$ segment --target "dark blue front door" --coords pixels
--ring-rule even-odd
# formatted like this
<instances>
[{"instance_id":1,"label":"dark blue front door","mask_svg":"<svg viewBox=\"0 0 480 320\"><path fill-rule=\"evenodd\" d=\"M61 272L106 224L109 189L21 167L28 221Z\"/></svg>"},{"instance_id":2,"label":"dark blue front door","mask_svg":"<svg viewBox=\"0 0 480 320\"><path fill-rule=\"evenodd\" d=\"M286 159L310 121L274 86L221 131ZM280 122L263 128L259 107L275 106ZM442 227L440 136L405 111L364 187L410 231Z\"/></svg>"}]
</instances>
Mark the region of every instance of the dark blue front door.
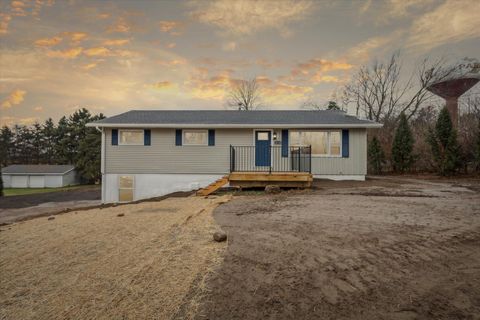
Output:
<instances>
[{"instance_id":1,"label":"dark blue front door","mask_svg":"<svg viewBox=\"0 0 480 320\"><path fill-rule=\"evenodd\" d=\"M270 155L271 147L270 149L271 143L271 131L255 131L255 166L271 166L271 153Z\"/></svg>"}]
</instances>

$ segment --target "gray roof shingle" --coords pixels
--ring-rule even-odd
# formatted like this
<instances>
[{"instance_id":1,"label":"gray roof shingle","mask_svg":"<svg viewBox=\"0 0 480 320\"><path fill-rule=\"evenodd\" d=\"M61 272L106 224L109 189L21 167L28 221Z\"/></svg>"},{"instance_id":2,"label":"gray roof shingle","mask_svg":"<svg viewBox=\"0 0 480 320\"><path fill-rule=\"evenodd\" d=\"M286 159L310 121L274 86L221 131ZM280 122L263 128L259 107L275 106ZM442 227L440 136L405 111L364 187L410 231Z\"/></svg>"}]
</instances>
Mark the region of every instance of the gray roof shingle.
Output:
<instances>
[{"instance_id":1,"label":"gray roof shingle","mask_svg":"<svg viewBox=\"0 0 480 320\"><path fill-rule=\"evenodd\" d=\"M4 174L63 174L74 169L74 165L19 165L15 164L17 165L12 165L2 168L1 172Z\"/></svg>"},{"instance_id":2,"label":"gray roof shingle","mask_svg":"<svg viewBox=\"0 0 480 320\"><path fill-rule=\"evenodd\" d=\"M283 125L287 126L292 125L310 125L314 126L331 125L362 127L377 127L380 125L372 121L360 119L354 116L349 115L343 112L323 110L318 111L306 110L263 110L247 111L225 110L134 110L114 116L89 124L91 126L133 125L140 124L158 126L176 125L181 126L195 125L230 126Z\"/></svg>"}]
</instances>

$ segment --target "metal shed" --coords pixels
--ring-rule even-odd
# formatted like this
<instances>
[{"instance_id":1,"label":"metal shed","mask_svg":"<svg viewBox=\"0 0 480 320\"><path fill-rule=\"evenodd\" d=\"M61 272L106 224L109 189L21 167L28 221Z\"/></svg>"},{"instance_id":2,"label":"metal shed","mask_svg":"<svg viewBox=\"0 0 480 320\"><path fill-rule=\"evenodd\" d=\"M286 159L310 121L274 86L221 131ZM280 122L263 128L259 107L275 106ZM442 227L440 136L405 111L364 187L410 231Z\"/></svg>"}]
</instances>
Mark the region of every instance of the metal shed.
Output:
<instances>
[{"instance_id":1,"label":"metal shed","mask_svg":"<svg viewBox=\"0 0 480 320\"><path fill-rule=\"evenodd\" d=\"M6 188L52 188L65 186L79 184L79 179L77 174L73 165L11 165L1 169L4 186Z\"/></svg>"}]
</instances>

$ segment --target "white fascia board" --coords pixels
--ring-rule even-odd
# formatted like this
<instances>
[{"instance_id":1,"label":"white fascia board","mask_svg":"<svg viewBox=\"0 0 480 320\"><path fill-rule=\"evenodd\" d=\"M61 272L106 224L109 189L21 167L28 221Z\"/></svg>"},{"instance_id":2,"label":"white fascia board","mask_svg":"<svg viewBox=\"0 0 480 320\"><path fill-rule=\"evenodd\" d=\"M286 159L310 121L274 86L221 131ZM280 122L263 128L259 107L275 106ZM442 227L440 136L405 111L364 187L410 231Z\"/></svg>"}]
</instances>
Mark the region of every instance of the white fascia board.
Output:
<instances>
[{"instance_id":1,"label":"white fascia board","mask_svg":"<svg viewBox=\"0 0 480 320\"><path fill-rule=\"evenodd\" d=\"M291 129L300 128L380 128L384 125L380 123L358 124L288 124L126 124L104 123L101 124L89 123L85 126L90 127L121 128L176 128L180 129L185 128L293 128Z\"/></svg>"}]
</instances>

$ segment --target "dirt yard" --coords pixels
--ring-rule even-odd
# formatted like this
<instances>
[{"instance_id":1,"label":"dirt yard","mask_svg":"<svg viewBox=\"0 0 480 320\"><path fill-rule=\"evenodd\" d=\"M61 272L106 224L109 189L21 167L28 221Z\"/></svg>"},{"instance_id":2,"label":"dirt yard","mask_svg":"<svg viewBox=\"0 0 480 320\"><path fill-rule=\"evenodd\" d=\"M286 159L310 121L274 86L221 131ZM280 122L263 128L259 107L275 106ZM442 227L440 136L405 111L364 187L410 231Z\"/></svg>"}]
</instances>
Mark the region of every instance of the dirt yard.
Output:
<instances>
[{"instance_id":1,"label":"dirt yard","mask_svg":"<svg viewBox=\"0 0 480 320\"><path fill-rule=\"evenodd\" d=\"M149 202L56 215L52 221L45 217L0 227L0 319L143 319L192 318L196 313L198 302L205 292L204 279L221 261L227 243L216 243L211 239L216 227L212 214L213 208L230 199L229 195L206 199L193 197L183 198L171 198L158 202Z\"/></svg>"},{"instance_id":2,"label":"dirt yard","mask_svg":"<svg viewBox=\"0 0 480 320\"><path fill-rule=\"evenodd\" d=\"M206 282L210 293L203 300L197 319L480 319L480 181L471 180L422 180L390 178L364 182L321 182L315 184L319 189L308 192L286 192L276 195L250 195L240 196L216 209L214 217L229 235L228 245L223 264Z\"/></svg>"}]
</instances>

